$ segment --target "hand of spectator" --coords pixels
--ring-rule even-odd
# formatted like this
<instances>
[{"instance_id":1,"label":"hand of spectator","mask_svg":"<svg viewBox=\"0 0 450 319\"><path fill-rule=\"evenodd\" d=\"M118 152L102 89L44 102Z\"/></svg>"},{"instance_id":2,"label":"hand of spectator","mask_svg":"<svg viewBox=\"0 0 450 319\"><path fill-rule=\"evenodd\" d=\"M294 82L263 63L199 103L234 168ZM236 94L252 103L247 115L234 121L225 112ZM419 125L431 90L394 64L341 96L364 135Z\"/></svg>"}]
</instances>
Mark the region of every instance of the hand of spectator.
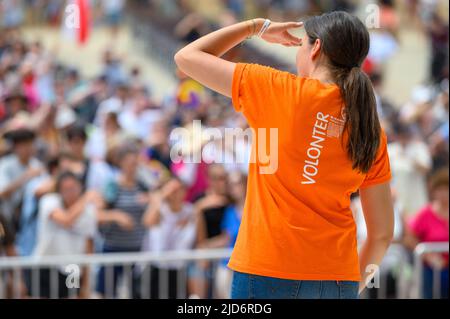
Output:
<instances>
[{"instance_id":1,"label":"hand of spectator","mask_svg":"<svg viewBox=\"0 0 450 319\"><path fill-rule=\"evenodd\" d=\"M90 190L92 191L87 191L84 196L84 198L87 203L91 203L95 205L97 207L102 207L104 202L103 203L103 199L100 193L96 191Z\"/></svg>"},{"instance_id":2,"label":"hand of spectator","mask_svg":"<svg viewBox=\"0 0 450 319\"><path fill-rule=\"evenodd\" d=\"M185 219L181 219L177 224L178 227L183 228L187 226L191 221L191 219L189 218L183 218Z\"/></svg>"},{"instance_id":3,"label":"hand of spectator","mask_svg":"<svg viewBox=\"0 0 450 319\"><path fill-rule=\"evenodd\" d=\"M171 194L179 187L179 183L175 180L170 180L162 187L161 191L161 195L163 199L165 199Z\"/></svg>"},{"instance_id":4,"label":"hand of spectator","mask_svg":"<svg viewBox=\"0 0 450 319\"><path fill-rule=\"evenodd\" d=\"M139 204L143 204L144 205L148 203L151 199L151 195L146 193L141 193L136 195L136 200Z\"/></svg>"},{"instance_id":5,"label":"hand of spectator","mask_svg":"<svg viewBox=\"0 0 450 319\"><path fill-rule=\"evenodd\" d=\"M164 200L164 196L161 189L153 191L152 190L149 194L149 197L151 205L155 207L159 207L162 203Z\"/></svg>"},{"instance_id":6,"label":"hand of spectator","mask_svg":"<svg viewBox=\"0 0 450 319\"><path fill-rule=\"evenodd\" d=\"M127 214L123 212L117 212L115 218L116 223L124 230L129 231L133 230L133 229L135 225L134 220Z\"/></svg>"}]
</instances>

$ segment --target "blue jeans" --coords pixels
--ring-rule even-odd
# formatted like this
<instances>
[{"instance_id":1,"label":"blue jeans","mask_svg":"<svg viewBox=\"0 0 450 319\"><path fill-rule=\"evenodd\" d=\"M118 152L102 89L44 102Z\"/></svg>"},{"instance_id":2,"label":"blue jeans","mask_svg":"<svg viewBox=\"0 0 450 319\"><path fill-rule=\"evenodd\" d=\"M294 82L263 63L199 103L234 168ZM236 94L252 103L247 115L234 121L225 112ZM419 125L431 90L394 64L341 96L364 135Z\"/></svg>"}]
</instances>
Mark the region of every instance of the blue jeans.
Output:
<instances>
[{"instance_id":1,"label":"blue jeans","mask_svg":"<svg viewBox=\"0 0 450 319\"><path fill-rule=\"evenodd\" d=\"M423 272L423 299L433 299L433 279L434 275L433 273L433 269L425 265ZM449 269L447 268L437 273L441 277L440 280L441 285L440 298L443 299L448 299L449 293Z\"/></svg>"},{"instance_id":2,"label":"blue jeans","mask_svg":"<svg viewBox=\"0 0 450 319\"><path fill-rule=\"evenodd\" d=\"M353 281L316 281L288 280L234 272L233 277L231 298L234 299L358 299L359 282Z\"/></svg>"}]
</instances>

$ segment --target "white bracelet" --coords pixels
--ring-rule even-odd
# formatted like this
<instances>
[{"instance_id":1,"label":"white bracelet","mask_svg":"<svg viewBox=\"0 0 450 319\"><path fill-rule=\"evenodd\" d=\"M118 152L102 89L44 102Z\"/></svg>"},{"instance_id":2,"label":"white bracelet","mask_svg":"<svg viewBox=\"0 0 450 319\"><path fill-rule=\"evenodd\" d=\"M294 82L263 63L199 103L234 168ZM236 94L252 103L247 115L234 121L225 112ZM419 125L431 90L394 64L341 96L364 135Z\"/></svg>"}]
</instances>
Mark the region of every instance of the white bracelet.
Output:
<instances>
[{"instance_id":1,"label":"white bracelet","mask_svg":"<svg viewBox=\"0 0 450 319\"><path fill-rule=\"evenodd\" d=\"M265 33L270 26L272 22L270 21L272 20L266 19L264 22L262 29L260 31L257 36L260 37Z\"/></svg>"}]
</instances>

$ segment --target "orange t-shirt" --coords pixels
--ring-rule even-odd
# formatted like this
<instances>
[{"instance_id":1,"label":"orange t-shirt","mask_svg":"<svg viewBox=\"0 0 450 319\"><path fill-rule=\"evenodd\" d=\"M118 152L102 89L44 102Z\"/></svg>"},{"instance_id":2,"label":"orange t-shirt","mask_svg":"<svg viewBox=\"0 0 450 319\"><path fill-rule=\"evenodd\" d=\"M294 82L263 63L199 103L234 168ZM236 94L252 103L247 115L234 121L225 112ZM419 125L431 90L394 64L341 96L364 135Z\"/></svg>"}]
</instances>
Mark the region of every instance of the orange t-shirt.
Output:
<instances>
[{"instance_id":1,"label":"orange t-shirt","mask_svg":"<svg viewBox=\"0 0 450 319\"><path fill-rule=\"evenodd\" d=\"M352 169L352 163L345 150L346 138L342 144L344 116L344 107L338 86L334 84L325 84L315 79L305 78L257 64L237 63L233 78L232 99L234 108L243 113L254 132L253 154L272 154L271 147L279 153L269 161L263 156L250 163L246 203L238 237L228 266L237 272L294 280L338 280L361 281L356 236L356 228L350 207L350 195L361 188L389 181L391 177L386 136L383 131L380 148L375 163L367 175ZM277 128L278 148L270 146L272 134L268 128Z\"/></svg>"}]
</instances>

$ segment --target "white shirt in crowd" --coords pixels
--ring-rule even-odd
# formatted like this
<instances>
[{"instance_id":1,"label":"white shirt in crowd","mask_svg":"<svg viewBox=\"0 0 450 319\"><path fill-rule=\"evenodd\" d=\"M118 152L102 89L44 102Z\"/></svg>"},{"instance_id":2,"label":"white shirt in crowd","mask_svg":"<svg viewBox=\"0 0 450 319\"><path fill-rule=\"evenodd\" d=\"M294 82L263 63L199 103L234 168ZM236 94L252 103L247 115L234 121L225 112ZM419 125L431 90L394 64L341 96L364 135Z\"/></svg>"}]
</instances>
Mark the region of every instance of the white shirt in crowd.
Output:
<instances>
[{"instance_id":1,"label":"white shirt in crowd","mask_svg":"<svg viewBox=\"0 0 450 319\"><path fill-rule=\"evenodd\" d=\"M427 169L431 169L432 159L426 144L418 140L411 142L404 147L399 143L395 142L388 145L388 150L393 178L393 186L397 192L399 204L403 207L405 214L409 215L414 214L427 204L428 201L426 179L426 174L417 168L417 163Z\"/></svg>"},{"instance_id":2,"label":"white shirt in crowd","mask_svg":"<svg viewBox=\"0 0 450 319\"><path fill-rule=\"evenodd\" d=\"M193 205L186 202L180 212L173 212L167 203L163 203L161 206L160 211L161 216L159 224L150 229L144 239L143 248L144 251L159 252L185 250L192 249L195 241L196 233L196 228L194 218L194 212ZM156 265L161 268L170 269L179 269L186 265L185 261L176 261L168 263L160 264ZM188 220L187 224L182 222Z\"/></svg>"},{"instance_id":3,"label":"white shirt in crowd","mask_svg":"<svg viewBox=\"0 0 450 319\"><path fill-rule=\"evenodd\" d=\"M164 116L163 112L159 109L151 110L146 110L138 114L131 109L127 109L120 113L119 117L119 121L120 125L126 132L142 139L147 140L155 124L163 120Z\"/></svg>"},{"instance_id":4,"label":"white shirt in crowd","mask_svg":"<svg viewBox=\"0 0 450 319\"><path fill-rule=\"evenodd\" d=\"M34 256L72 255L78 255L86 253L87 240L94 237L97 229L97 220L94 206L87 206L83 214L79 217L71 228L66 228L54 222L50 217L52 213L55 209L63 207L62 199L59 194L48 194L41 198L39 205L38 230L36 247L34 252Z\"/></svg>"}]
</instances>

